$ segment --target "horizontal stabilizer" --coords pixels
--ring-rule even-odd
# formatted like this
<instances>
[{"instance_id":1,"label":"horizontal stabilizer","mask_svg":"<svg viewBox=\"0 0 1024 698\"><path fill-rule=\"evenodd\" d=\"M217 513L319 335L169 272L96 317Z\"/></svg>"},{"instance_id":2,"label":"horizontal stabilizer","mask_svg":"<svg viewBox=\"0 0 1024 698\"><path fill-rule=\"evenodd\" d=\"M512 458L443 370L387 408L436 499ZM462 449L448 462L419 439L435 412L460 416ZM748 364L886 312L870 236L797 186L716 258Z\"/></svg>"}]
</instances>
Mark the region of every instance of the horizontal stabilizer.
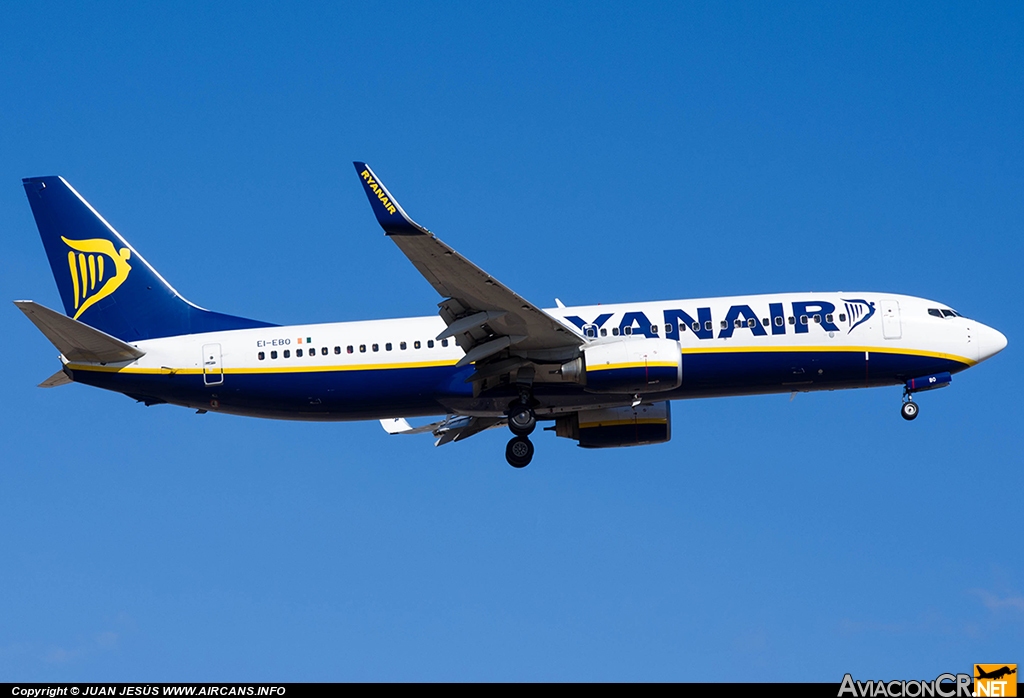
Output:
<instances>
[{"instance_id":1,"label":"horizontal stabilizer","mask_svg":"<svg viewBox=\"0 0 1024 698\"><path fill-rule=\"evenodd\" d=\"M103 332L32 301L14 301L15 304L51 342L69 362L108 363L125 362L140 358L146 353Z\"/></svg>"},{"instance_id":2,"label":"horizontal stabilizer","mask_svg":"<svg viewBox=\"0 0 1024 698\"><path fill-rule=\"evenodd\" d=\"M37 386L41 388L51 388L69 384L73 382L62 369L58 371Z\"/></svg>"}]
</instances>

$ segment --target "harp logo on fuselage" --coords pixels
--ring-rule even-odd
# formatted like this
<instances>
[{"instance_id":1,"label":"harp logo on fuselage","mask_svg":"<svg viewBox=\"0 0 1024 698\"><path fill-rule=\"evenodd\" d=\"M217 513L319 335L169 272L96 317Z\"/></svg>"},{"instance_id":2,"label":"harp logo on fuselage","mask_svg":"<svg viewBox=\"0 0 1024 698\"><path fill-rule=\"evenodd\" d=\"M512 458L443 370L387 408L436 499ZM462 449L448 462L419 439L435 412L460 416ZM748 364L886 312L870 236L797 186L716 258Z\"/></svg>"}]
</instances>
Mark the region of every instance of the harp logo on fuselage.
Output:
<instances>
[{"instance_id":1,"label":"harp logo on fuselage","mask_svg":"<svg viewBox=\"0 0 1024 698\"><path fill-rule=\"evenodd\" d=\"M106 239L71 240L62 236L62 240L71 248L68 253L69 270L71 277L75 312L73 319L77 319L91 306L114 293L126 280L132 268L128 263L132 251L127 246L117 250L112 242Z\"/></svg>"}]
</instances>

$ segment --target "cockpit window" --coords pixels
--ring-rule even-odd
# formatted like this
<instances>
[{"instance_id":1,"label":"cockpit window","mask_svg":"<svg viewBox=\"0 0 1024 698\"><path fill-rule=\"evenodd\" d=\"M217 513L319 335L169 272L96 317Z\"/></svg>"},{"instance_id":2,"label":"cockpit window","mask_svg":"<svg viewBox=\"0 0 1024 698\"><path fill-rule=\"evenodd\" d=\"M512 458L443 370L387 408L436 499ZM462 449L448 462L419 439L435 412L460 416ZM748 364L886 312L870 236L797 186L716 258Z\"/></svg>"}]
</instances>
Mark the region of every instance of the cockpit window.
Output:
<instances>
[{"instance_id":1,"label":"cockpit window","mask_svg":"<svg viewBox=\"0 0 1024 698\"><path fill-rule=\"evenodd\" d=\"M942 317L942 314L940 310L935 308L929 308L928 310L928 314L935 317Z\"/></svg>"},{"instance_id":2,"label":"cockpit window","mask_svg":"<svg viewBox=\"0 0 1024 698\"><path fill-rule=\"evenodd\" d=\"M941 309L935 308L929 308L927 312L931 316L943 318L954 317L965 317L954 310L945 308Z\"/></svg>"},{"instance_id":3,"label":"cockpit window","mask_svg":"<svg viewBox=\"0 0 1024 698\"><path fill-rule=\"evenodd\" d=\"M942 309L942 313L943 317L956 317L957 315L958 314L954 311L947 309Z\"/></svg>"}]
</instances>

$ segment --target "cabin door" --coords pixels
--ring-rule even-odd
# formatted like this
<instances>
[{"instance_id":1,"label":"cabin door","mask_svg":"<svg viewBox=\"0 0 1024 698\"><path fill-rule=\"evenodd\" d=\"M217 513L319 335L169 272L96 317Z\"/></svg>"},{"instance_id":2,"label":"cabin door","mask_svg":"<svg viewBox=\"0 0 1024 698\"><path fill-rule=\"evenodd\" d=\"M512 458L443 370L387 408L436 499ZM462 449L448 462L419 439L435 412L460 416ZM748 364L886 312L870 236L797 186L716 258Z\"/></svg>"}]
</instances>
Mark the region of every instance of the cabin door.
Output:
<instances>
[{"instance_id":1,"label":"cabin door","mask_svg":"<svg viewBox=\"0 0 1024 698\"><path fill-rule=\"evenodd\" d=\"M221 357L221 344L207 344L202 347L203 354L202 360L204 384L210 386L223 384L223 369Z\"/></svg>"},{"instance_id":2,"label":"cabin door","mask_svg":"<svg viewBox=\"0 0 1024 698\"><path fill-rule=\"evenodd\" d=\"M882 317L882 325L883 337L886 339L901 339L901 324L899 306L897 301L889 300L884 300L880 302Z\"/></svg>"}]
</instances>

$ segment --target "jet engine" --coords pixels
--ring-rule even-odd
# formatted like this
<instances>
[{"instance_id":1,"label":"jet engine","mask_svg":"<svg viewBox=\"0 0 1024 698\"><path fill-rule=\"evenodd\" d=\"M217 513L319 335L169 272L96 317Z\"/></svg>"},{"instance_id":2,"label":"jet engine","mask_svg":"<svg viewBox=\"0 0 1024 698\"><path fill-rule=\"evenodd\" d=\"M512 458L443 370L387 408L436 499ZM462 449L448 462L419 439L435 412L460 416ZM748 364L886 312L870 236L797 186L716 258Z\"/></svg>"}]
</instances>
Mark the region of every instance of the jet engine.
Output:
<instances>
[{"instance_id":1,"label":"jet engine","mask_svg":"<svg viewBox=\"0 0 1024 698\"><path fill-rule=\"evenodd\" d=\"M582 411L556 418L555 431L557 436L577 440L582 448L603 448L633 446L668 442L671 436L670 402L664 401L648 405Z\"/></svg>"},{"instance_id":2,"label":"jet engine","mask_svg":"<svg viewBox=\"0 0 1024 698\"><path fill-rule=\"evenodd\" d=\"M637 337L611 342L594 344L584 348L580 357L561 366L562 379L583 383L587 392L598 393L642 394L672 390L679 387L682 381L682 361L679 343L674 340Z\"/></svg>"}]
</instances>

